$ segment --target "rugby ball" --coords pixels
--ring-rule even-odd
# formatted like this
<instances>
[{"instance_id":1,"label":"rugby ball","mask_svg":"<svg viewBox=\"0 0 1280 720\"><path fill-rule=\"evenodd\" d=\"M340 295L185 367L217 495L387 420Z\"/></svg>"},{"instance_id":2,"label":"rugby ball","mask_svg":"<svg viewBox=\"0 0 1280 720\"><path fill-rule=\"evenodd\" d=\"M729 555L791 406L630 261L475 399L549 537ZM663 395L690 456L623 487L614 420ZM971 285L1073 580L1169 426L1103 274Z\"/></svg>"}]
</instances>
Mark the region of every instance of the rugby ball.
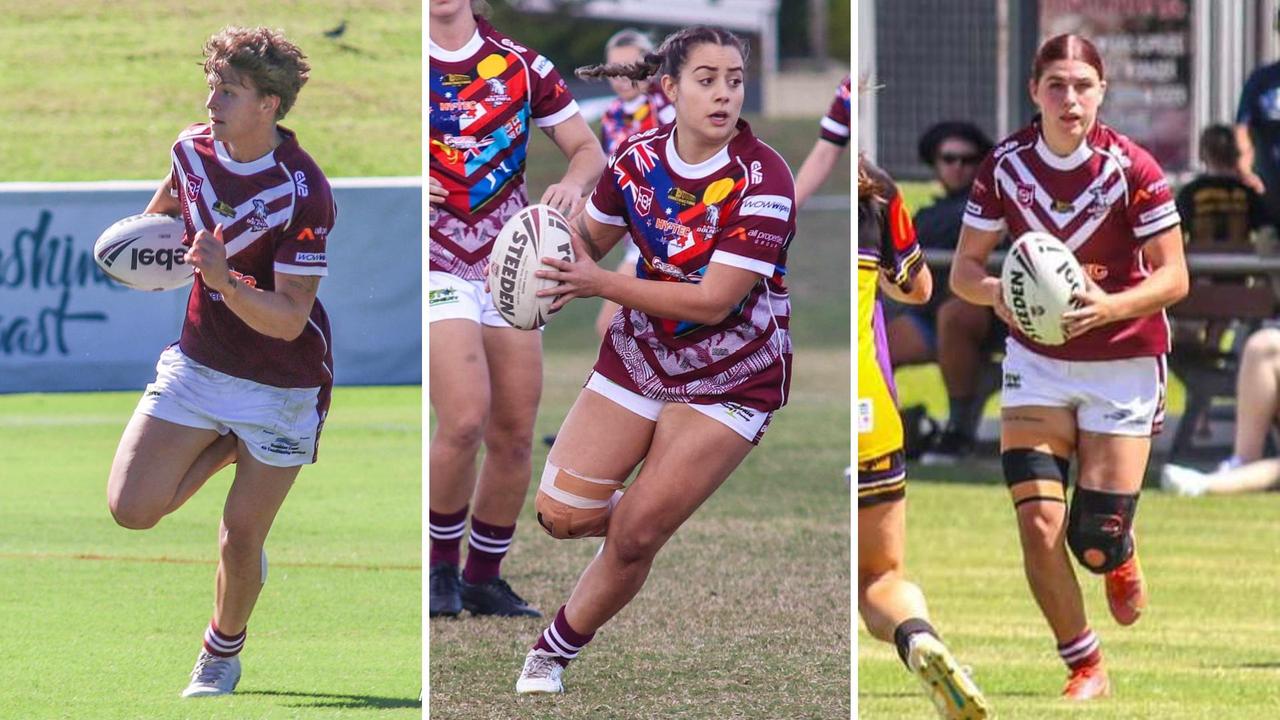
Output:
<instances>
[{"instance_id":1,"label":"rugby ball","mask_svg":"<svg viewBox=\"0 0 1280 720\"><path fill-rule=\"evenodd\" d=\"M558 211L548 205L538 204L522 208L506 222L494 242L489 263L489 288L494 306L504 319L516 328L530 330L543 326L551 314L550 307L556 296L538 297L537 291L556 287L556 281L535 277L535 272L544 267L541 258L546 257L574 261L568 223Z\"/></svg>"},{"instance_id":2,"label":"rugby ball","mask_svg":"<svg viewBox=\"0 0 1280 720\"><path fill-rule=\"evenodd\" d=\"M1040 344L1054 346L1063 344L1066 340L1061 319L1064 313L1079 306L1078 302L1072 300L1072 294L1086 290L1084 271L1071 250L1055 237L1043 232L1028 232L1019 237L1013 244L1003 262L1001 277L1002 295L1011 312L1018 330L1029 339Z\"/></svg>"},{"instance_id":3,"label":"rugby ball","mask_svg":"<svg viewBox=\"0 0 1280 720\"><path fill-rule=\"evenodd\" d=\"M185 262L187 247L183 244L185 227L181 219L162 214L139 214L119 220L104 231L94 244L94 259L103 272L117 282L133 289L148 291L166 291L186 286L193 281L193 267Z\"/></svg>"}]
</instances>

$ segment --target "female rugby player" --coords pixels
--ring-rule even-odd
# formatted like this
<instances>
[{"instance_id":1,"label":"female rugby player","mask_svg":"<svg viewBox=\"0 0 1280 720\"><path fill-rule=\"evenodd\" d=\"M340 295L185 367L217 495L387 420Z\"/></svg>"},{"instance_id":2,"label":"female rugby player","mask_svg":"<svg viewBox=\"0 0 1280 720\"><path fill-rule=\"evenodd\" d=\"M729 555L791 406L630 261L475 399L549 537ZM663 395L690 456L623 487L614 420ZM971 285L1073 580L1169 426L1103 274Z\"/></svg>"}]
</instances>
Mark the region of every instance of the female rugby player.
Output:
<instances>
[{"instance_id":1,"label":"female rugby player","mask_svg":"<svg viewBox=\"0 0 1280 720\"><path fill-rule=\"evenodd\" d=\"M532 432L542 383L541 333L514 329L501 318L484 287L484 274L495 237L507 219L529 203L524 181L526 151L533 125L550 137L569 160L567 173L540 198L569 216L602 172L605 162L599 144L550 60L499 32L473 13L469 0L432 0L430 6L430 270L429 274L430 400L437 421L429 457L430 616L456 616L464 609L478 615L539 616L500 576L500 563L509 549L530 480ZM460 545L471 511L468 560L459 577ZM487 450L477 478L476 459L482 442Z\"/></svg>"},{"instance_id":2,"label":"female rugby player","mask_svg":"<svg viewBox=\"0 0 1280 720\"><path fill-rule=\"evenodd\" d=\"M208 121L185 129L172 147L172 171L145 210L183 217L190 246L186 259L197 270L180 339L160 355L155 382L148 386L119 443L108 481L108 503L115 520L124 527L145 530L182 505L214 472L234 461L237 470L222 515L214 611L184 698L232 693L241 674L239 658L251 614L268 572L263 544L275 517L302 465L313 463L329 403L333 374L328 318L316 295L320 278L327 273L324 247L336 213L328 181L291 131L277 124L291 109L310 69L301 50L275 30L228 27L212 36L204 46Z\"/></svg>"},{"instance_id":3,"label":"female rugby player","mask_svg":"<svg viewBox=\"0 0 1280 720\"><path fill-rule=\"evenodd\" d=\"M583 77L622 76L643 81L656 74L676 108L676 122L639 134L620 144L582 214L572 221L575 262L547 262L555 269L538 272L560 284L543 295L558 295L554 309L577 297L601 296L620 304L593 370L559 431L543 471L536 502L539 523L555 538L608 537L570 596L529 652L516 688L519 693L562 692L561 672L605 623L629 603L643 585L657 551L733 471L764 434L772 413L785 403L791 371L788 292L782 282L787 247L794 233L793 182L784 159L758 139L741 118L746 47L738 37L716 27L689 27L669 36L659 49L636 64L595 66L578 71ZM644 256L632 277L600 268L596 262L629 230ZM644 462L627 492L619 492L633 469Z\"/></svg>"},{"instance_id":4,"label":"female rugby player","mask_svg":"<svg viewBox=\"0 0 1280 720\"><path fill-rule=\"evenodd\" d=\"M901 303L925 304L932 293L932 276L917 244L911 219L897 188L889 176L860 156L858 167L859 222L858 237L858 506L859 610L869 632L879 640L894 643L905 666L918 677L942 718L957 720L982 720L990 712L982 693L959 666L930 623L922 590L904 577L906 472L902 425L898 412L878 289Z\"/></svg>"},{"instance_id":5,"label":"female rugby player","mask_svg":"<svg viewBox=\"0 0 1280 720\"><path fill-rule=\"evenodd\" d=\"M1004 475L1016 510L1027 579L1070 673L1063 695L1072 700L1088 700L1111 693L1098 639L1090 628L1067 548L1090 573L1103 575L1111 614L1123 626L1137 621L1148 599L1135 548L1134 516L1153 436L1162 424L1169 331L1163 310L1187 294L1188 280L1177 211L1163 172L1147 151L1097 120L1106 89L1103 63L1093 43L1079 35L1061 35L1044 42L1035 58L1028 90L1040 113L1032 123L998 144L980 168L970 199L951 275L952 291L972 303L992 306L1012 329L1003 366L1001 453ZM987 257L1006 232L1015 237L1032 230L1051 233L1072 249L1088 276L1089 286L1062 320L1069 339L1062 346L1041 346L1019 332L1002 300L999 278L986 274ZM1081 465L1069 510L1066 498L1069 462L1074 454Z\"/></svg>"}]
</instances>

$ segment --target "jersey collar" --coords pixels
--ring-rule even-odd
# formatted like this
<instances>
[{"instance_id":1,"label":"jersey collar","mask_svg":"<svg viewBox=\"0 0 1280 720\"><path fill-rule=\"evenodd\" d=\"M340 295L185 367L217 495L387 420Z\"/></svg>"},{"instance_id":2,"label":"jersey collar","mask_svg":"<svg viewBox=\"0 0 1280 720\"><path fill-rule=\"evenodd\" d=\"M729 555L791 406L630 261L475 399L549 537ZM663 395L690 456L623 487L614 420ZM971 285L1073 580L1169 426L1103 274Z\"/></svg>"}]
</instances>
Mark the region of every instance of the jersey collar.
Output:
<instances>
[{"instance_id":1,"label":"jersey collar","mask_svg":"<svg viewBox=\"0 0 1280 720\"><path fill-rule=\"evenodd\" d=\"M1042 132L1038 132L1034 148L1036 153L1045 164L1056 170L1067 171L1075 169L1084 164L1094 153L1090 145L1090 137L1093 133L1089 133L1081 144L1069 155L1064 157L1056 154L1047 146Z\"/></svg>"},{"instance_id":2,"label":"jersey collar","mask_svg":"<svg viewBox=\"0 0 1280 720\"><path fill-rule=\"evenodd\" d=\"M484 43L478 25L476 30L466 44L460 49L453 51L448 50L431 41L429 45L429 57L444 62L461 62L467 60L479 52Z\"/></svg>"},{"instance_id":3,"label":"jersey collar","mask_svg":"<svg viewBox=\"0 0 1280 720\"><path fill-rule=\"evenodd\" d=\"M675 137L677 130L673 127L671 132L666 141L664 151L668 165L679 175L688 179L701 179L709 176L727 165L730 161L729 146L741 141L743 137L750 135L750 129L745 120L739 119L737 124L738 134L715 154L703 162L696 164L689 164L679 157L676 147Z\"/></svg>"},{"instance_id":4,"label":"jersey collar","mask_svg":"<svg viewBox=\"0 0 1280 720\"><path fill-rule=\"evenodd\" d=\"M238 162L231 157L224 143L215 139L213 145L216 157L223 167L235 174L243 176L252 175L276 166L276 155L287 145L296 141L296 137L293 132L282 126L277 125L277 130L282 136L282 142L266 154L247 162Z\"/></svg>"}]
</instances>

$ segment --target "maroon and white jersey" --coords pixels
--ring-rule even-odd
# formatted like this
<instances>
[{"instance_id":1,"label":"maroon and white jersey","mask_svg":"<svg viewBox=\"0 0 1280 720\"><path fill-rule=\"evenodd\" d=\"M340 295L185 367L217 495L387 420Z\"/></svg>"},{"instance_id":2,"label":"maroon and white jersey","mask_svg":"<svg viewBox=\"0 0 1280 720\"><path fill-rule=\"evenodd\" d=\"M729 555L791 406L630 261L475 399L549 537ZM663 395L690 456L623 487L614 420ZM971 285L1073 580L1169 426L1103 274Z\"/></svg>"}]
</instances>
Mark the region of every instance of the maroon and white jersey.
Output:
<instances>
[{"instance_id":1,"label":"maroon and white jersey","mask_svg":"<svg viewBox=\"0 0 1280 720\"><path fill-rule=\"evenodd\" d=\"M654 400L700 404L735 403L766 412L785 405L791 373L790 304L784 281L786 252L795 230L793 177L781 155L755 137L746 121L739 120L737 135L713 157L695 166L685 162L676 153L673 124L633 136L618 146L585 209L598 222L628 228L643 257L637 264L637 276L655 282L700 283L710 263L723 263L759 274L760 280L724 320L713 326L653 316L627 307L615 316L594 369L617 384Z\"/></svg>"},{"instance_id":2,"label":"maroon and white jersey","mask_svg":"<svg viewBox=\"0 0 1280 720\"><path fill-rule=\"evenodd\" d=\"M580 112L577 105L551 60L501 34L481 18L476 18L477 32L460 50L448 51L431 42L429 50L429 166L431 176L440 181L449 194L444 202L430 207L430 270L446 272L467 280L482 280L494 239L507 220L528 203L524 174L531 126L548 127L562 123Z\"/></svg>"},{"instance_id":3,"label":"maroon and white jersey","mask_svg":"<svg viewBox=\"0 0 1280 720\"><path fill-rule=\"evenodd\" d=\"M285 140L270 153L244 164L232 159L223 143L214 139L209 124L194 124L180 134L172 149L172 187L181 204L188 245L200 229L211 231L221 223L228 265L243 282L263 290L273 290L275 273L316 276L327 275L326 241L335 221L336 209L328 181L311 157L300 147L293 132L281 127L277 128ZM291 341L268 337L251 328L224 304L221 294L208 288L198 272L190 294L179 346L184 354L205 366L233 376L277 387L313 387L329 385L333 380L329 320L318 298L314 303L307 326L299 337Z\"/></svg>"},{"instance_id":4,"label":"maroon and white jersey","mask_svg":"<svg viewBox=\"0 0 1280 720\"><path fill-rule=\"evenodd\" d=\"M1029 231L1045 232L1064 242L1072 250L1086 272L1105 292L1115 293L1135 286L1150 274L1139 251L1145 241L1180 224L1174 198L1161 168L1144 148L1099 122L1078 149L1069 157L1054 156L1042 138L1038 121L1002 141L980 166L963 221L977 230L1006 232L1015 237ZM1016 340L1041 355L1066 360L1105 360L1160 355L1169 351L1169 326L1164 311L1152 315L1108 324L1057 346L1038 345L1013 328Z\"/></svg>"},{"instance_id":5,"label":"maroon and white jersey","mask_svg":"<svg viewBox=\"0 0 1280 720\"><path fill-rule=\"evenodd\" d=\"M843 147L847 145L851 134L850 126L851 108L851 76L846 76L838 87L834 98L826 114L820 121L820 137L824 140Z\"/></svg>"}]
</instances>

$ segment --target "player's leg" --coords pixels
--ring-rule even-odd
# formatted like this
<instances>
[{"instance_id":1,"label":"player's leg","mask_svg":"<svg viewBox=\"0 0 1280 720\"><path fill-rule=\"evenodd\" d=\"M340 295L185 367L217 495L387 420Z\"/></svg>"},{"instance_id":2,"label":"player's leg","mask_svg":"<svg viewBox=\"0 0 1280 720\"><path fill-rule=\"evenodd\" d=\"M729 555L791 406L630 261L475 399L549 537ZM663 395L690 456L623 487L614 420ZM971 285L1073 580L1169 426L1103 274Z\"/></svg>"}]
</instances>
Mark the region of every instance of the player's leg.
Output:
<instances>
[{"instance_id":1,"label":"player's leg","mask_svg":"<svg viewBox=\"0 0 1280 720\"><path fill-rule=\"evenodd\" d=\"M456 616L462 609L460 594L460 545L465 533L467 513L476 482L476 457L483 439L490 406L489 368L485 353L480 322L476 320L453 318L433 321L430 326L432 340L429 351L430 397L436 427L430 442L429 455L430 616Z\"/></svg>"},{"instance_id":2,"label":"player's leg","mask_svg":"<svg viewBox=\"0 0 1280 720\"><path fill-rule=\"evenodd\" d=\"M517 692L560 692L559 671L590 641L598 629L631 601L644 583L656 553L692 513L723 483L753 447L752 441L722 423L684 404L667 404L660 413L650 447L639 474L611 512L605 544L581 576L570 597L529 653L521 679L517 684Z\"/></svg>"},{"instance_id":3,"label":"player's leg","mask_svg":"<svg viewBox=\"0 0 1280 720\"><path fill-rule=\"evenodd\" d=\"M217 570L214 612L204 636L204 644L184 697L195 697L225 694L233 691L240 674L239 654L246 639L248 622L266 579L265 541L278 511L300 470L300 466L280 467L267 464L251 454L241 440L236 474L224 506L219 536L219 562Z\"/></svg>"},{"instance_id":4,"label":"player's leg","mask_svg":"<svg viewBox=\"0 0 1280 720\"><path fill-rule=\"evenodd\" d=\"M909 310L898 310L894 317L886 320L886 337L892 366L897 367L934 361L936 354L935 339L931 337L925 325Z\"/></svg>"},{"instance_id":5,"label":"player's leg","mask_svg":"<svg viewBox=\"0 0 1280 720\"><path fill-rule=\"evenodd\" d=\"M951 297L939 306L937 321L937 361L948 396L949 418L938 443L921 459L926 463L953 462L972 452L983 399L977 396L980 372L987 355L985 343L995 317L988 307L973 305L957 297Z\"/></svg>"},{"instance_id":6,"label":"player's leg","mask_svg":"<svg viewBox=\"0 0 1280 720\"><path fill-rule=\"evenodd\" d=\"M1108 601L1112 615L1121 625L1130 625L1138 619L1147 604L1146 588L1136 549L1134 522L1140 490L1150 451L1150 436L1128 436L1081 431L1079 441L1080 474L1072 503L1068 536L1071 549L1081 564L1093 573L1105 575Z\"/></svg>"},{"instance_id":7,"label":"player's leg","mask_svg":"<svg viewBox=\"0 0 1280 720\"><path fill-rule=\"evenodd\" d=\"M1234 464L1246 464L1262 458L1267 437L1280 412L1280 329L1268 328L1253 333L1245 344L1237 379L1235 436L1233 458Z\"/></svg>"},{"instance_id":8,"label":"player's leg","mask_svg":"<svg viewBox=\"0 0 1280 720\"><path fill-rule=\"evenodd\" d=\"M152 527L165 515L175 510L187 499L215 472L228 462L225 437L209 427L191 427L135 412L122 434L112 465L107 485L108 507L117 523L129 529L146 529Z\"/></svg>"},{"instance_id":9,"label":"player's leg","mask_svg":"<svg viewBox=\"0 0 1280 720\"><path fill-rule=\"evenodd\" d=\"M491 404L483 438L485 451L474 494L466 564L462 574L461 597L463 607L474 614L512 616L541 616L500 578L500 565L510 546L519 514L524 505L531 476L532 438L542 380L541 333L506 327L483 326L481 330L484 352L488 362Z\"/></svg>"}]
</instances>

